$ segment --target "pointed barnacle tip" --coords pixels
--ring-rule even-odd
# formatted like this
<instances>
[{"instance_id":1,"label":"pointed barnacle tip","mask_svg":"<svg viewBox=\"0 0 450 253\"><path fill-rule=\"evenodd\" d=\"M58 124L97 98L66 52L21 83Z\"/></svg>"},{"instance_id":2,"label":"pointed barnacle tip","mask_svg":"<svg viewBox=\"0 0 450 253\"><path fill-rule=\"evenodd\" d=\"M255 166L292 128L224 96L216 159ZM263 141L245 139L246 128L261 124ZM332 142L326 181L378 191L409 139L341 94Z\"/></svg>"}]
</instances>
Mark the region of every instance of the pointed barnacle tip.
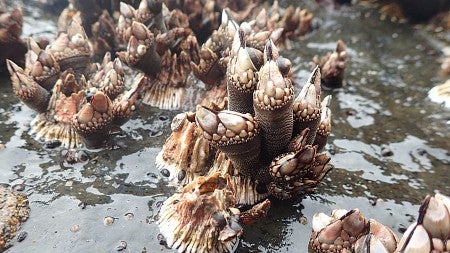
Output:
<instances>
[{"instance_id":1,"label":"pointed barnacle tip","mask_svg":"<svg viewBox=\"0 0 450 253\"><path fill-rule=\"evenodd\" d=\"M417 224L422 224L428 208L430 201L433 197L431 195L427 195L423 201L423 202L419 208L419 214L417 222Z\"/></svg>"},{"instance_id":2,"label":"pointed barnacle tip","mask_svg":"<svg viewBox=\"0 0 450 253\"><path fill-rule=\"evenodd\" d=\"M13 75L15 71L13 70L15 70L15 66L17 66L14 62L8 59L6 59L6 62L8 70L9 71L11 75Z\"/></svg>"},{"instance_id":3,"label":"pointed barnacle tip","mask_svg":"<svg viewBox=\"0 0 450 253\"><path fill-rule=\"evenodd\" d=\"M221 24L226 25L228 22L228 15L225 8L224 10L223 8L221 18Z\"/></svg>"},{"instance_id":4,"label":"pointed barnacle tip","mask_svg":"<svg viewBox=\"0 0 450 253\"><path fill-rule=\"evenodd\" d=\"M336 50L336 52L340 52L344 51L346 47L345 43L341 40L339 39L337 43Z\"/></svg>"},{"instance_id":5,"label":"pointed barnacle tip","mask_svg":"<svg viewBox=\"0 0 450 253\"><path fill-rule=\"evenodd\" d=\"M311 82L314 82L317 76L321 76L319 75L321 74L319 65L317 65L314 69L311 76L312 78L311 77Z\"/></svg>"},{"instance_id":6,"label":"pointed barnacle tip","mask_svg":"<svg viewBox=\"0 0 450 253\"><path fill-rule=\"evenodd\" d=\"M34 41L35 44L35 42L32 37L28 37L27 39L26 37L27 47L29 50L32 49L32 45Z\"/></svg>"},{"instance_id":7,"label":"pointed barnacle tip","mask_svg":"<svg viewBox=\"0 0 450 253\"><path fill-rule=\"evenodd\" d=\"M76 34L80 34L83 37L87 37L85 33L85 31L81 24L75 19L74 19L70 22L68 30L68 35L72 36Z\"/></svg>"}]
</instances>

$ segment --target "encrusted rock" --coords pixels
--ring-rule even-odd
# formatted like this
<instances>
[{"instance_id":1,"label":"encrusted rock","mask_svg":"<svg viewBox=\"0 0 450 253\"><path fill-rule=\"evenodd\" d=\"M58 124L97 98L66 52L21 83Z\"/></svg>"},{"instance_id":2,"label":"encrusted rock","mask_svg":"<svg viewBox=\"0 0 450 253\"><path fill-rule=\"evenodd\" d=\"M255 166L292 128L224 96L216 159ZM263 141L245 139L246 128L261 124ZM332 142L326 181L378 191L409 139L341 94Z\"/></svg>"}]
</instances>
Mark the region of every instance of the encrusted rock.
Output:
<instances>
[{"instance_id":1,"label":"encrusted rock","mask_svg":"<svg viewBox=\"0 0 450 253\"><path fill-rule=\"evenodd\" d=\"M27 196L21 193L14 192L9 185L1 184L0 187L0 251L2 252L9 247L12 246L12 239L16 236L16 232L20 229L22 223L26 221L29 216L30 211Z\"/></svg>"}]
</instances>

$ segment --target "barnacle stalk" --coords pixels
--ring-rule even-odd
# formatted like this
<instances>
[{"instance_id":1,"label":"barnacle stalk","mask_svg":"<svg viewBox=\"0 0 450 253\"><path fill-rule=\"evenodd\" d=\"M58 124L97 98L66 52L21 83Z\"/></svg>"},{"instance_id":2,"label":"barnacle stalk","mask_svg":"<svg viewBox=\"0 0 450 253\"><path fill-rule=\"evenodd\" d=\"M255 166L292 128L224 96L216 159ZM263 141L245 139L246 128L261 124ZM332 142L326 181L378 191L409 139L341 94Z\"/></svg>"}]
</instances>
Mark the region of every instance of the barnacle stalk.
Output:
<instances>
[{"instance_id":1,"label":"barnacle stalk","mask_svg":"<svg viewBox=\"0 0 450 253\"><path fill-rule=\"evenodd\" d=\"M156 75L161 69L161 58L157 52L155 46L154 41L155 37L145 25L137 21L133 21L131 25L130 33L131 35L128 42L127 51L123 52L118 52L118 55L121 60L125 62L129 65L139 69L148 75Z\"/></svg>"},{"instance_id":2,"label":"barnacle stalk","mask_svg":"<svg viewBox=\"0 0 450 253\"><path fill-rule=\"evenodd\" d=\"M10 12L1 13L2 11L1 9L0 12L0 72L6 71L7 66L5 59L13 60L21 65L24 63L24 56L27 50L27 46L21 38L23 22L23 12L22 8L18 7Z\"/></svg>"},{"instance_id":3,"label":"barnacle stalk","mask_svg":"<svg viewBox=\"0 0 450 253\"><path fill-rule=\"evenodd\" d=\"M107 52L115 52L117 49L119 44L118 39L116 32L114 21L108 12L104 10L98 19L99 20L92 25L92 34L93 50L94 54L99 55L103 55Z\"/></svg>"},{"instance_id":4,"label":"barnacle stalk","mask_svg":"<svg viewBox=\"0 0 450 253\"><path fill-rule=\"evenodd\" d=\"M113 108L111 100L101 91L91 91L95 94L87 94L88 98L88 102L84 104L72 120L72 124L75 129L87 147L101 147L108 139L110 130L112 125L113 115Z\"/></svg>"},{"instance_id":5,"label":"barnacle stalk","mask_svg":"<svg viewBox=\"0 0 450 253\"><path fill-rule=\"evenodd\" d=\"M62 71L72 68L77 74L77 76L81 76L82 74L86 74L87 68L91 60L92 50L89 40L82 26L77 22L73 21L68 28L69 29L65 32L60 33L56 40L54 42L49 48L50 51L53 55L60 66Z\"/></svg>"},{"instance_id":6,"label":"barnacle stalk","mask_svg":"<svg viewBox=\"0 0 450 253\"><path fill-rule=\"evenodd\" d=\"M294 102L293 108L294 118L294 135L298 134L305 129L308 128L310 129L307 139L307 144L312 144L315 138L318 127L320 123L321 117L321 106L320 102L321 82L321 74L320 70L317 66L313 71L305 85L297 97Z\"/></svg>"},{"instance_id":7,"label":"barnacle stalk","mask_svg":"<svg viewBox=\"0 0 450 253\"><path fill-rule=\"evenodd\" d=\"M238 26L232 19L231 20L225 10L223 11L221 24L217 30L213 31L212 35L208 39L202 46L199 53L200 57L199 62L191 62L191 67L194 75L206 84L212 86L219 84L226 72L229 52L229 47L232 43L234 37Z\"/></svg>"},{"instance_id":8,"label":"barnacle stalk","mask_svg":"<svg viewBox=\"0 0 450 253\"><path fill-rule=\"evenodd\" d=\"M205 107L198 106L196 114L196 122L202 131L203 137L208 140L216 147L230 158L235 168L242 174L252 177L252 173L259 165L261 141L259 134L259 125L250 114L243 114L236 112L224 110L219 112L211 110Z\"/></svg>"},{"instance_id":9,"label":"barnacle stalk","mask_svg":"<svg viewBox=\"0 0 450 253\"><path fill-rule=\"evenodd\" d=\"M28 51L26 57L26 69L28 69L30 73L29 73L38 84L47 90L51 90L58 79L60 74L60 67L53 55L49 52L41 49L38 45L32 38L28 38Z\"/></svg>"},{"instance_id":10,"label":"barnacle stalk","mask_svg":"<svg viewBox=\"0 0 450 253\"><path fill-rule=\"evenodd\" d=\"M286 150L292 134L293 126L293 113L292 108L294 91L293 90L292 82L281 74L277 63L278 51L272 41L268 41L264 53L267 60L259 72L259 81L256 90L253 95L255 116L258 120L260 124L262 137L264 145L264 157L270 161L272 158Z\"/></svg>"},{"instance_id":11,"label":"barnacle stalk","mask_svg":"<svg viewBox=\"0 0 450 253\"><path fill-rule=\"evenodd\" d=\"M342 86L343 82L348 55L346 50L346 46L342 40L338 40L336 48L333 53L328 53L321 59L317 56L314 57L313 62L321 68L322 72L322 80L324 85L330 88L338 88Z\"/></svg>"},{"instance_id":12,"label":"barnacle stalk","mask_svg":"<svg viewBox=\"0 0 450 253\"><path fill-rule=\"evenodd\" d=\"M29 107L38 112L45 112L47 108L50 97L50 93L42 87L28 75L27 75L23 69L13 62L7 59L7 67L11 77L13 91L15 95Z\"/></svg>"}]
</instances>

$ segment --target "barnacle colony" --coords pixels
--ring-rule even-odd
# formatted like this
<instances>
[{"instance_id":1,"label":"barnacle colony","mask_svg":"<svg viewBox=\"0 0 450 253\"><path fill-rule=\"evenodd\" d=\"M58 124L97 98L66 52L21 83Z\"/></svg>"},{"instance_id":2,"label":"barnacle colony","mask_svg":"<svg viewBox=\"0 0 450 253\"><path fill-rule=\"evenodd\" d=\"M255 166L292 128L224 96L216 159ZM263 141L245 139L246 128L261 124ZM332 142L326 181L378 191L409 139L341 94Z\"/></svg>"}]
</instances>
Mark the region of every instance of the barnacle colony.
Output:
<instances>
[{"instance_id":1,"label":"barnacle colony","mask_svg":"<svg viewBox=\"0 0 450 253\"><path fill-rule=\"evenodd\" d=\"M312 191L330 170L329 158L326 154L318 153L318 146L323 147L330 129L329 96L321 104L320 97L320 70L316 67L300 93L295 100L292 82L288 77L290 70L290 61L280 56L277 48L272 41L268 40L262 52L247 46L244 30L239 29L234 36L227 67L228 108L224 110L219 106L212 104L210 106L198 105L195 113L190 112L181 114L175 118L172 127L173 132L157 159L157 163L172 178L182 184L187 183L180 194L176 194L167 200L161 208L159 221L161 232L168 240L168 245L182 252L231 252L231 246L242 233L237 225L226 241L221 236L222 230L233 226L233 214L223 214L224 210L229 210L238 204L253 205L270 196L287 199ZM212 226L217 230L209 236L208 247L204 248L202 238L205 234L202 229L197 230L190 222L195 223L197 228L217 223L217 212L222 212L221 216L227 217L221 226ZM216 182L219 177L223 184L207 192L199 190L210 180ZM192 217L193 205L197 209L208 210L206 215ZM225 188L229 197L224 197ZM315 138L321 134L324 139ZM173 143L185 143L180 146ZM186 217L190 217L187 221L183 221Z\"/></svg>"},{"instance_id":2,"label":"barnacle colony","mask_svg":"<svg viewBox=\"0 0 450 253\"><path fill-rule=\"evenodd\" d=\"M252 8L257 6L255 1L241 2L227 2L227 9L222 3L210 0L203 3L199 1L185 2L166 2L151 0L142 0L137 8L121 2L119 18L116 31L118 43L125 45L126 50L119 51L118 55L126 64L143 72L148 78L148 83L144 86L143 102L164 109L179 109L183 103L187 88L193 84L192 74L207 85L206 89L212 89L223 80L226 69L229 46L236 30L236 23L230 19L234 16L238 16L242 19L249 18ZM279 43L283 43L301 36L308 32L311 28L312 14L306 10L290 7L283 11L278 6L278 1L275 1L272 7L273 14L270 19L265 9L261 9L255 20L247 23L245 30L249 39L249 44L253 43L262 51L266 40L270 37ZM210 34L212 26L217 28L220 14L219 10L223 10L220 27ZM199 41L208 38L200 48Z\"/></svg>"},{"instance_id":3,"label":"barnacle colony","mask_svg":"<svg viewBox=\"0 0 450 253\"><path fill-rule=\"evenodd\" d=\"M59 34L58 38L46 49L41 49L30 37L25 70L8 59L7 64L11 77L14 94L28 106L39 113L31 123L31 133L36 135L37 139L49 142L57 142L68 148L78 147L84 145L91 147L100 147L107 141L112 127L122 125L134 112L136 103L146 78L139 79L126 91L125 86L123 65L119 59L112 60L110 54L106 54L101 64L91 62L91 46L81 25L76 22L72 22L67 31Z\"/></svg>"}]
</instances>

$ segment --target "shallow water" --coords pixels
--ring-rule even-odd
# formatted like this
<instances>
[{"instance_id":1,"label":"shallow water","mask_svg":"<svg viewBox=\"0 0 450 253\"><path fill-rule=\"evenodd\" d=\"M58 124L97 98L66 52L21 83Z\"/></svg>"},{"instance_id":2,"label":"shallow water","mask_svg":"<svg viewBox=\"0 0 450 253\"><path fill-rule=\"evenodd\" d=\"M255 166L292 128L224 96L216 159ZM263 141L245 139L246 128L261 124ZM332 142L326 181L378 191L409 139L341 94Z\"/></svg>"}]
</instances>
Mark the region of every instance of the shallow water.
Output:
<instances>
[{"instance_id":1,"label":"shallow water","mask_svg":"<svg viewBox=\"0 0 450 253\"><path fill-rule=\"evenodd\" d=\"M321 27L282 53L293 61L296 75L296 92L309 75L310 61L315 54L321 55L333 49L338 39L343 39L348 46L350 59L344 88L323 93L332 94L333 130L326 149L335 167L314 194L292 202L275 201L268 217L247 227L237 252L305 252L311 231L311 216L318 211L327 213L336 208L360 208L365 217L374 218L392 228L400 236L402 231L416 219L420 202L426 195L437 191L450 196L450 155L450 111L426 98L428 90L443 81L438 75L442 45L449 44L439 36L420 28L379 20L378 12L359 6L336 9L320 6L313 2L305 2L321 23ZM121 240L127 241L127 248L120 252L172 252L160 245L157 238L158 228L155 222L159 205L176 190L165 183L154 164L155 157L170 132L170 121L177 112L144 107L139 115L123 126L124 133L114 137L113 147L107 150L87 150L94 159L84 164L66 165L59 154L59 149L48 149L28 135L30 121L34 113L13 96L8 79L1 79L0 92L0 141L7 147L0 151L1 168L0 181L14 185L23 184L30 201L31 215L21 230L29 234L23 242L16 242L7 252L115 252ZM54 34L54 20L45 18L36 23L30 18L26 18L25 34ZM393 156L383 157L381 151L383 144L392 150ZM112 225L103 225L105 216L115 217ZM34 8L32 16L41 17L41 11ZM79 226L79 232L70 231L75 224Z\"/></svg>"}]
</instances>

